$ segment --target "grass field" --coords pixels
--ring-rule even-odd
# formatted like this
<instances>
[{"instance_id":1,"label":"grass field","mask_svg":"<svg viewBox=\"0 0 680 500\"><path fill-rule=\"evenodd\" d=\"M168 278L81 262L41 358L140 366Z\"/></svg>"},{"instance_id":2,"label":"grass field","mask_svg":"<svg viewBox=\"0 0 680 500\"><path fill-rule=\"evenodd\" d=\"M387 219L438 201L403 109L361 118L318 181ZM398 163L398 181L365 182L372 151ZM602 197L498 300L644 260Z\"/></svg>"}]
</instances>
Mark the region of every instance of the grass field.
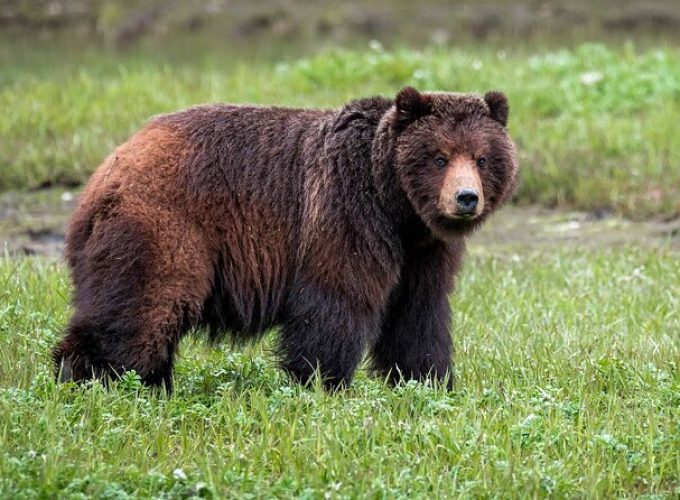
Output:
<instances>
[{"instance_id":1,"label":"grass field","mask_svg":"<svg viewBox=\"0 0 680 500\"><path fill-rule=\"evenodd\" d=\"M295 387L278 371L266 345L237 350L226 347L210 350L198 341L186 341L176 373L176 394L170 399L148 392L130 375L108 392L99 385L83 388L53 383L48 354L68 315L69 282L61 265L42 260L0 259L0 498L68 497L75 498L190 497L411 498L418 497L552 495L556 497L629 496L676 499L680 494L680 260L675 252L622 249L501 252L473 250L452 303L455 311L452 329L457 351L458 387L450 393L417 384L391 389L362 372L351 389L336 395Z\"/></svg>"},{"instance_id":2,"label":"grass field","mask_svg":"<svg viewBox=\"0 0 680 500\"><path fill-rule=\"evenodd\" d=\"M680 102L680 52L675 48L636 50L633 45L617 48L588 44L570 50L528 52L526 48L514 51L443 49L385 51L377 46L360 52L334 51L275 66L226 63L214 56L187 63L159 62L134 55L65 60L57 67L37 55L19 60L6 59L0 81L0 190L83 182L102 159L114 147L155 114L205 102L226 101L311 106L335 106L359 96L393 93L408 83L423 89L481 91L497 88L507 92L512 106L510 128L518 143L524 173L517 201L586 210L609 209L636 219L652 215L675 216L680 214L680 142L676 139Z\"/></svg>"}]
</instances>

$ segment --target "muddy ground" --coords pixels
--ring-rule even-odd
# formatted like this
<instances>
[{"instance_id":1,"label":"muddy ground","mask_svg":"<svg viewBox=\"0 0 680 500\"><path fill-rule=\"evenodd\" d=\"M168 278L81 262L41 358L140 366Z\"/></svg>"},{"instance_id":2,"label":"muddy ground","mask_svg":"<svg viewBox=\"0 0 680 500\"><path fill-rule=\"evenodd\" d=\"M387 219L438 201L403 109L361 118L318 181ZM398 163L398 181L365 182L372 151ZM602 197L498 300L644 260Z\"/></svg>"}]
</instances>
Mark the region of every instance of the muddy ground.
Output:
<instances>
[{"instance_id":1,"label":"muddy ground","mask_svg":"<svg viewBox=\"0 0 680 500\"><path fill-rule=\"evenodd\" d=\"M627 245L648 248L663 246L680 251L680 219L668 221L658 219L641 222L634 222L605 213L596 214L570 211L559 211L536 207L523 207L509 206L496 215L470 240L470 250L476 253L495 252L503 249L518 250L572 247L593 248ZM67 220L75 205L78 193L60 189L52 189L25 193L8 192L0 194L0 248L12 255L40 255L59 259L62 253Z\"/></svg>"}]
</instances>

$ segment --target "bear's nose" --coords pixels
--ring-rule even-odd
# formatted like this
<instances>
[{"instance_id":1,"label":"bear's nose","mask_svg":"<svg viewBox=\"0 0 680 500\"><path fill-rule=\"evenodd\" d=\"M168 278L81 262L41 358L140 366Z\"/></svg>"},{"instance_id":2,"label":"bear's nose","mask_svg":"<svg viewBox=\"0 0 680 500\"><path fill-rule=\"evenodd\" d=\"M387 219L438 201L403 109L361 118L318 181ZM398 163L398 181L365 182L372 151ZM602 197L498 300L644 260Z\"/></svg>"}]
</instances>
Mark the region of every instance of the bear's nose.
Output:
<instances>
[{"instance_id":1,"label":"bear's nose","mask_svg":"<svg viewBox=\"0 0 680 500\"><path fill-rule=\"evenodd\" d=\"M477 191L473 189L464 188L458 191L456 195L457 215L470 215L474 214L479 198Z\"/></svg>"}]
</instances>

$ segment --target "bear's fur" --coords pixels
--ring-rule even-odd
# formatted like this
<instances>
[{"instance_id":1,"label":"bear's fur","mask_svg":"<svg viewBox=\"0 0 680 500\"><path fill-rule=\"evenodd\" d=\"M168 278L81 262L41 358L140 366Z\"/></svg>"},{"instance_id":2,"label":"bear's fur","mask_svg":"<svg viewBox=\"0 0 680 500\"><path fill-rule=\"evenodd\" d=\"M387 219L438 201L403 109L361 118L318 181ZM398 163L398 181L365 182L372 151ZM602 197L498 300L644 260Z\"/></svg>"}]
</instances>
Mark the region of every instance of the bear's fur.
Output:
<instances>
[{"instance_id":1,"label":"bear's fur","mask_svg":"<svg viewBox=\"0 0 680 500\"><path fill-rule=\"evenodd\" d=\"M465 250L464 238L513 193L517 170L515 150L505 128L509 109L504 94L421 93L407 86L393 99L375 97L356 100L338 110L325 110L219 105L202 106L157 118L112 153L91 177L70 223L65 252L75 287L74 314L54 355L61 381L113 377L134 368L145 383L170 388L173 362L181 336L194 327L207 327L213 340L228 332L236 341L256 337L273 327L279 327L279 349L283 368L303 384L318 370L328 389L349 383L367 349L375 372L395 383L402 378L449 380L451 363L450 312L448 297ZM477 212L459 215L461 189L473 186L480 192Z\"/></svg>"}]
</instances>

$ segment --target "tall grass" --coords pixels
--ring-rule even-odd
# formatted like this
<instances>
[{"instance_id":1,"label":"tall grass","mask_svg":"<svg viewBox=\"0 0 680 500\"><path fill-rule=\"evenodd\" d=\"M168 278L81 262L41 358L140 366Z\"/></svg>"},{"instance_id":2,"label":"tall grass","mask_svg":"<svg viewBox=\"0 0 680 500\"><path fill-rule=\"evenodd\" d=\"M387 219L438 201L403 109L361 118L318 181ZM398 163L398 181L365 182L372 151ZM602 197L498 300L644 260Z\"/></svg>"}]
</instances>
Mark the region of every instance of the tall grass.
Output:
<instances>
[{"instance_id":1,"label":"tall grass","mask_svg":"<svg viewBox=\"0 0 680 500\"><path fill-rule=\"evenodd\" d=\"M599 45L582 45L576 49L530 54L526 52L442 49L385 51L378 46L363 52L335 51L275 66L251 68L244 64L222 66L210 59L183 66L132 57L61 68L55 60L54 67L37 75L22 69L19 63L9 64L4 79L0 79L0 190L23 188L63 182L82 183L106 154L153 115L200 103L221 101L300 106L337 106L350 99L371 94L391 95L407 83L423 89L482 92L494 88L507 92L512 106L510 128L519 145L523 170L518 202L592 209L609 209L637 218L657 214L672 216L680 214L680 142L676 138L677 119L680 114L680 52L671 48L636 52L632 46L614 49Z\"/></svg>"},{"instance_id":2,"label":"tall grass","mask_svg":"<svg viewBox=\"0 0 680 500\"><path fill-rule=\"evenodd\" d=\"M108 391L97 384L84 388L54 384L48 354L67 317L69 292L63 267L37 260L0 260L0 498L69 497L125 498L152 497L413 498L511 496L600 497L643 496L675 499L680 493L680 284L680 260L672 252L624 250L527 252L522 260L513 255L472 253L453 300L458 386L452 393L413 383L393 390L362 372L351 389L335 395L293 386L278 369L266 345L235 351L227 347L211 350L196 341L185 341L176 373L176 392L170 399L148 392L132 374Z\"/></svg>"}]
</instances>

